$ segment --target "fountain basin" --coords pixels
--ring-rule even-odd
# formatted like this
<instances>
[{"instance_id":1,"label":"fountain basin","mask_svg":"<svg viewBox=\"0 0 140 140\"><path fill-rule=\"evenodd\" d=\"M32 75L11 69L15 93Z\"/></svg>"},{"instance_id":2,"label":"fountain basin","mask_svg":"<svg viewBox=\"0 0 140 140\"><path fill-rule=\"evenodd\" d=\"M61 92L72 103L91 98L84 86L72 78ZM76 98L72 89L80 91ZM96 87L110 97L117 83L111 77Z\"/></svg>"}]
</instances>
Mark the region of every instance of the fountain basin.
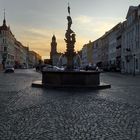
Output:
<instances>
[{"instance_id":1,"label":"fountain basin","mask_svg":"<svg viewBox=\"0 0 140 140\"><path fill-rule=\"evenodd\" d=\"M93 85L99 85L100 81L99 76L100 73L98 72L94 72L80 71L43 71L42 74L42 83L46 85L61 86L83 86L88 85L92 86Z\"/></svg>"},{"instance_id":2,"label":"fountain basin","mask_svg":"<svg viewBox=\"0 0 140 140\"><path fill-rule=\"evenodd\" d=\"M84 88L84 87L88 88L99 89L110 88L110 85L104 83L100 83L100 72L92 71L42 71L42 81L37 81L33 83L32 84L33 87L65 87L69 87Z\"/></svg>"}]
</instances>

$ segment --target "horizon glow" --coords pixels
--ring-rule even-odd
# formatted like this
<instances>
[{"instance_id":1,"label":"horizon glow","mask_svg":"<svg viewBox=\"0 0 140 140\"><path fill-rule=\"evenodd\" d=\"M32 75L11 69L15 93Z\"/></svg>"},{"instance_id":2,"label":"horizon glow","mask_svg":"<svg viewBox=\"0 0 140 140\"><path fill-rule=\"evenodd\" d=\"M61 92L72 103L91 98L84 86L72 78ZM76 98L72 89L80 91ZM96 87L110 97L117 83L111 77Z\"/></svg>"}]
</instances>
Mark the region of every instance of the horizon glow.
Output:
<instances>
[{"instance_id":1,"label":"horizon glow","mask_svg":"<svg viewBox=\"0 0 140 140\"><path fill-rule=\"evenodd\" d=\"M67 22L66 18L68 14L67 10L68 2L64 0L59 1L53 0L23 0L25 1L19 0L14 0L10 1L6 0L1 0L0 11L0 25L2 25L3 19L3 9L6 8L6 18L7 26L10 25L11 31L15 35L16 39L26 46L29 46L30 50L33 50L40 54L44 58L49 58L50 52L50 45L53 34L55 34L57 41L57 48L58 52L64 52L66 49L66 45L64 40L67 27ZM71 9L71 15L73 22L72 26L72 30L76 33L76 38L75 51L82 49L83 45L88 43L89 40L93 41L102 36L105 32L109 30L113 27L120 22L124 21L128 10L130 6L138 6L140 3L138 0L133 1L127 0L120 0L116 1L108 0L89 0L85 1L79 0L75 1L73 0L69 0L70 5Z\"/></svg>"}]
</instances>

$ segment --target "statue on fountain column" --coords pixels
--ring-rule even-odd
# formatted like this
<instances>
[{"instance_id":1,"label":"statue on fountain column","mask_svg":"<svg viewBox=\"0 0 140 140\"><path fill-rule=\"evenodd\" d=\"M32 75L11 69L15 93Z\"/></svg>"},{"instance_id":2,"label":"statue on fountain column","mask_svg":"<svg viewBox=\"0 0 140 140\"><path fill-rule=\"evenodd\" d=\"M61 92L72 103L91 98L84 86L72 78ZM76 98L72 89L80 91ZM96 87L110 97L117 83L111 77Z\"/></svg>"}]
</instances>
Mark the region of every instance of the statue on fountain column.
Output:
<instances>
[{"instance_id":1,"label":"statue on fountain column","mask_svg":"<svg viewBox=\"0 0 140 140\"><path fill-rule=\"evenodd\" d=\"M76 53L75 53L74 49L74 45L76 41L75 35L76 36L74 32L71 28L72 23L72 19L70 15L70 8L68 4L68 13L69 15L67 17L68 24L66 25L68 26L65 34L65 39L64 39L66 43L66 49L67 47L65 54L67 58L67 69L69 70L73 70L74 66L74 57Z\"/></svg>"},{"instance_id":2,"label":"statue on fountain column","mask_svg":"<svg viewBox=\"0 0 140 140\"><path fill-rule=\"evenodd\" d=\"M71 29L72 20L70 16L67 17L68 21L68 29L65 34L66 40L65 38L66 43L70 42L74 44L76 42L74 30L73 32Z\"/></svg>"},{"instance_id":3,"label":"statue on fountain column","mask_svg":"<svg viewBox=\"0 0 140 140\"><path fill-rule=\"evenodd\" d=\"M75 35L74 31L71 30L72 20L71 16L70 15L70 7L68 2L68 10L69 16L67 16L68 26L67 30L65 34L65 39L64 39L67 44L70 48L74 48L74 45L76 41L75 36Z\"/></svg>"},{"instance_id":4,"label":"statue on fountain column","mask_svg":"<svg viewBox=\"0 0 140 140\"><path fill-rule=\"evenodd\" d=\"M68 12L70 16L70 7L68 2Z\"/></svg>"},{"instance_id":5,"label":"statue on fountain column","mask_svg":"<svg viewBox=\"0 0 140 140\"><path fill-rule=\"evenodd\" d=\"M70 16L67 16L68 24L68 31L70 29L72 24L72 20Z\"/></svg>"}]
</instances>

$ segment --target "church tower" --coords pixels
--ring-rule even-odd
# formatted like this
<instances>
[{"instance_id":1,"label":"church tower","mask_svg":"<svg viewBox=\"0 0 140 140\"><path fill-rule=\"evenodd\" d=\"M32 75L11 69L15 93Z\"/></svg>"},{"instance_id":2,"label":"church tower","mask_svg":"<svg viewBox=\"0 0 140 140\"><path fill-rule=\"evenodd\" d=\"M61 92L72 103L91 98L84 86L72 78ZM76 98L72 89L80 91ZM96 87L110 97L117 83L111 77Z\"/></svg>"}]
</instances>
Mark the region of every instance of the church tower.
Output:
<instances>
[{"instance_id":1,"label":"church tower","mask_svg":"<svg viewBox=\"0 0 140 140\"><path fill-rule=\"evenodd\" d=\"M55 35L53 35L52 39L51 46L50 59L52 60L54 55L58 54L57 53L57 44Z\"/></svg>"}]
</instances>

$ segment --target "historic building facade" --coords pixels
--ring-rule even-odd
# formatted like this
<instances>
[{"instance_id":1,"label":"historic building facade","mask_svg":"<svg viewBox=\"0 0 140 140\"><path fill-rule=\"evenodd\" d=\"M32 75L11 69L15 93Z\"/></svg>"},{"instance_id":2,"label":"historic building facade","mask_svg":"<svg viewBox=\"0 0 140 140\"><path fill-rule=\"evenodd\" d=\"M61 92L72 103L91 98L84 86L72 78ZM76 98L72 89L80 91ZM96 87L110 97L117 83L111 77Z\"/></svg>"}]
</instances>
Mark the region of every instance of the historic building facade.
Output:
<instances>
[{"instance_id":1,"label":"historic building facade","mask_svg":"<svg viewBox=\"0 0 140 140\"><path fill-rule=\"evenodd\" d=\"M15 51L15 67L18 68L28 68L29 64L29 48L22 45L22 43L20 43L20 42L16 40L15 43L15 49L14 47Z\"/></svg>"},{"instance_id":2,"label":"historic building facade","mask_svg":"<svg viewBox=\"0 0 140 140\"><path fill-rule=\"evenodd\" d=\"M122 34L122 66L122 70L120 70L124 73L128 73L133 74L140 73L140 5L138 6L130 6L127 14L125 23L124 24L124 30Z\"/></svg>"},{"instance_id":3,"label":"historic building facade","mask_svg":"<svg viewBox=\"0 0 140 140\"><path fill-rule=\"evenodd\" d=\"M130 6L125 21L116 25L97 40L93 41L93 63L94 65L98 65L104 69L119 71L123 73L135 74L140 73L140 5L138 6ZM85 44L82 49L82 54L84 59L82 59L84 64L86 61L86 65L87 64L91 62L88 60L88 53L86 53L88 49L89 44Z\"/></svg>"},{"instance_id":4,"label":"historic building facade","mask_svg":"<svg viewBox=\"0 0 140 140\"><path fill-rule=\"evenodd\" d=\"M3 24L4 25L0 26L0 64L4 66L9 64L10 65L14 65L15 53L15 49L14 51L15 45L15 38L10 29L11 28L7 26L6 23L5 17L4 16Z\"/></svg>"},{"instance_id":5,"label":"historic building facade","mask_svg":"<svg viewBox=\"0 0 140 140\"><path fill-rule=\"evenodd\" d=\"M108 49L108 66L109 70L114 70L115 71L117 67L117 59L116 61L117 55L117 41L118 43L117 38L117 33L119 30L121 26L121 23L118 24L111 29L108 33L108 40L109 44Z\"/></svg>"},{"instance_id":6,"label":"historic building facade","mask_svg":"<svg viewBox=\"0 0 140 140\"><path fill-rule=\"evenodd\" d=\"M21 42L17 41L15 37L11 31L10 26L9 28L6 24L5 14L4 12L4 17L2 26L0 26L0 70L2 70L5 66L10 65L14 66L16 68L28 68L29 64L29 58L30 60L32 59L32 55L29 54L29 47L24 46ZM39 55L36 53L34 53L34 57L38 59L33 62L36 63L31 65L35 65L39 58L40 59L41 59L40 55Z\"/></svg>"},{"instance_id":7,"label":"historic building facade","mask_svg":"<svg viewBox=\"0 0 140 140\"><path fill-rule=\"evenodd\" d=\"M109 44L109 32L106 32L101 38L102 45L101 50L101 60L102 64L101 62L101 66L104 70L108 70L108 58L109 52L108 54Z\"/></svg>"},{"instance_id":8,"label":"historic building facade","mask_svg":"<svg viewBox=\"0 0 140 140\"><path fill-rule=\"evenodd\" d=\"M85 44L82 49L82 59L81 57L82 62L82 66L83 68L87 66L89 64L88 60L87 56L88 58L88 54L87 51L88 53L87 48L88 50L87 46L88 48L87 44Z\"/></svg>"},{"instance_id":9,"label":"historic building facade","mask_svg":"<svg viewBox=\"0 0 140 140\"><path fill-rule=\"evenodd\" d=\"M28 60L29 62L28 66L29 64L29 68L33 68L37 66L40 62L38 62L42 60L40 55L34 51L29 51L28 59L30 60Z\"/></svg>"}]
</instances>

